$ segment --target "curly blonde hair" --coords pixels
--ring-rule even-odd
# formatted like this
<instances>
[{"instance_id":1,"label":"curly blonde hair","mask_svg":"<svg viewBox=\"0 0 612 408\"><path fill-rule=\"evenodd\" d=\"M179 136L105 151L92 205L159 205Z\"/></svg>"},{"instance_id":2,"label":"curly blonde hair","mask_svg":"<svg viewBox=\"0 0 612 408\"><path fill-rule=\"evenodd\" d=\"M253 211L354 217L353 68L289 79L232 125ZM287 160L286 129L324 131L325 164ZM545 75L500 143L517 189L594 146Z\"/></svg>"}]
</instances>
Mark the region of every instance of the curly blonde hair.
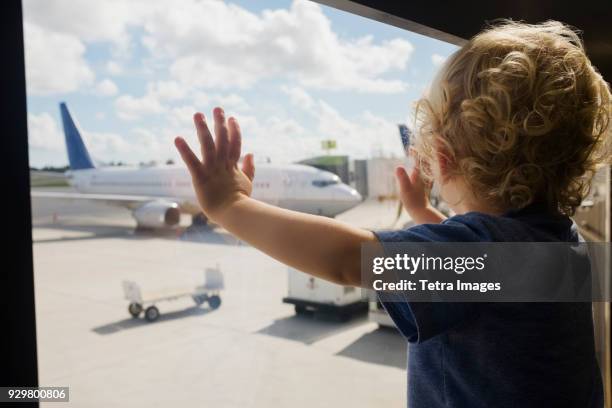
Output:
<instances>
[{"instance_id":1,"label":"curly blonde hair","mask_svg":"<svg viewBox=\"0 0 612 408\"><path fill-rule=\"evenodd\" d=\"M432 179L429 163L439 154L446 156L451 175L461 176L476 197L499 210L520 209L534 202L545 203L550 209L572 216L588 191L597 165L610 162L609 126L612 99L609 87L587 57L578 33L560 22L552 21L533 25L505 20L481 32L448 59L435 80L429 95L417 102L415 114L417 133L414 146L422 163L424 178Z\"/></svg>"}]
</instances>

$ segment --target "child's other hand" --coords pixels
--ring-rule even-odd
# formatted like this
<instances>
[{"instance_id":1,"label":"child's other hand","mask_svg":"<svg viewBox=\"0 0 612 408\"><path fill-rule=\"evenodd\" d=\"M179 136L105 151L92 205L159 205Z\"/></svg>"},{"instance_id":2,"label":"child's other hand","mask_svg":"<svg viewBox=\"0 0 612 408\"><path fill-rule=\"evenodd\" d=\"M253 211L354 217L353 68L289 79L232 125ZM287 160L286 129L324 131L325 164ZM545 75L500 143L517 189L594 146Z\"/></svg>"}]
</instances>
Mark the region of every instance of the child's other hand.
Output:
<instances>
[{"instance_id":1,"label":"child's other hand","mask_svg":"<svg viewBox=\"0 0 612 408\"><path fill-rule=\"evenodd\" d=\"M421 177L418 165L414 165L409 174L403 166L397 166L395 173L400 191L400 198L404 207L413 218L417 214L427 209L430 205L428 197L428 187L423 181Z\"/></svg>"},{"instance_id":2,"label":"child's other hand","mask_svg":"<svg viewBox=\"0 0 612 408\"><path fill-rule=\"evenodd\" d=\"M250 196L252 189L252 182L255 170L253 162L253 156L249 154L244 157L241 170L237 167L241 152L241 133L237 120L232 117L226 122L224 110L218 107L213 110L215 139L214 140L208 127L204 116L201 112L194 115L194 122L200 144L202 160L197 157L182 137L175 138L175 144L191 175L193 184L201 209L209 219L214 220L219 217L223 210L242 198Z\"/></svg>"}]
</instances>

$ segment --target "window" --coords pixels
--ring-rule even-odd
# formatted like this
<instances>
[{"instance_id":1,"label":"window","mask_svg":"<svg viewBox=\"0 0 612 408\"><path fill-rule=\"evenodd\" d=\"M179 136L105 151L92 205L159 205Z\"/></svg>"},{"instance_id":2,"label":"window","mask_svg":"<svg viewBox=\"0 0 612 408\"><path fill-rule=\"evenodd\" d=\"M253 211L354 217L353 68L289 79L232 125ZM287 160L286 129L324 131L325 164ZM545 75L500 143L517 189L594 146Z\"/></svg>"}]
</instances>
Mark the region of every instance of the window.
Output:
<instances>
[{"instance_id":1,"label":"window","mask_svg":"<svg viewBox=\"0 0 612 408\"><path fill-rule=\"evenodd\" d=\"M393 27L304 0L247 1L187 0L183 2L130 0L101 2L24 0L24 19L30 148L37 329L40 386L69 386L72 405L94 407L177 406L257 407L334 405L340 407L405 406L405 343L400 336L380 328L361 313L345 323L317 309L318 304L358 302L362 291L338 287L293 271L242 242L201 216L186 169L171 144L175 135L183 135L194 148L198 143L190 118L196 110L208 115L218 104L241 123L244 151L255 153L256 173L253 194L257 199L297 211L320 214L363 226L372 214L360 210L361 196L351 190L368 184L367 174L392 178L388 172L364 172L358 184L321 168L353 168L354 163L402 162L404 156L397 124L406 122L411 102L420 96L438 66L455 47ZM360 192L364 199L390 193L378 178ZM311 157L322 165L317 170L300 162ZM397 205L380 207L394 220Z\"/></svg>"},{"instance_id":2,"label":"window","mask_svg":"<svg viewBox=\"0 0 612 408\"><path fill-rule=\"evenodd\" d=\"M339 178L335 179L323 180L313 180L311 184L317 187L325 187L327 186L339 184L340 182Z\"/></svg>"}]
</instances>

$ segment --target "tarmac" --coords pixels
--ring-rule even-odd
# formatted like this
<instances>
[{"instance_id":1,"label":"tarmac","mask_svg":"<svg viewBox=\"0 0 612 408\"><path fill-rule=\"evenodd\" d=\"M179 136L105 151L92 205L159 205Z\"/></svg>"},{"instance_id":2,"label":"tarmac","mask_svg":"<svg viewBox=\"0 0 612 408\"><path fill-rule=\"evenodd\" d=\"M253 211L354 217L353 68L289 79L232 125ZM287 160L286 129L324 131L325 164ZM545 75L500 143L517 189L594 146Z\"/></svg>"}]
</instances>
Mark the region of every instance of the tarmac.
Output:
<instances>
[{"instance_id":1,"label":"tarmac","mask_svg":"<svg viewBox=\"0 0 612 408\"><path fill-rule=\"evenodd\" d=\"M362 315L344 323L322 316L296 316L292 306L281 302L287 291L287 267L239 241L220 229L185 230L189 220L182 220L183 228L161 234L134 232L135 223L127 210L102 204L34 198L32 206L39 375L40 386L70 386L70 402L60 406L89 407L335 407L406 407L406 343L394 329L380 328ZM202 284L206 267L218 267L225 277L225 290L221 292L222 304L216 311L204 306L198 307L188 298L157 304L162 316L154 323L130 317L121 287L122 280L134 280L146 291ZM368 214L377 228L391 228L395 223L396 204L368 202L344 215L344 220L363 224ZM55 408L58 403L41 403Z\"/></svg>"}]
</instances>

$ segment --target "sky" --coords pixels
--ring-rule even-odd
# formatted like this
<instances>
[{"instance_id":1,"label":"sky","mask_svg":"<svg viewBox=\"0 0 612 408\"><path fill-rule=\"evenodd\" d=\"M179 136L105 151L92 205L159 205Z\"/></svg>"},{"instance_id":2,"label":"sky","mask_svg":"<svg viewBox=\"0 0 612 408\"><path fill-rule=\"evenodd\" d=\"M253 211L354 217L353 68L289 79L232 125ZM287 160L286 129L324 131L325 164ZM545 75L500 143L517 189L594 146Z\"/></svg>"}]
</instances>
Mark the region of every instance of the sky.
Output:
<instances>
[{"instance_id":1,"label":"sky","mask_svg":"<svg viewBox=\"0 0 612 408\"><path fill-rule=\"evenodd\" d=\"M408 122L414 101L421 97L438 69L456 46L305 0L250 0L232 1L210 0L107 0L103 2L83 0L24 0L24 22L30 163L34 167L67 165L58 104L65 100L79 123L91 155L101 163L113 161L133 163L179 159L172 142L175 136L181 135L195 145L196 139L191 120L193 112L200 111L209 117L214 106L221 106L239 121L243 135L243 152L253 152L257 160L287 163L322 154L321 140L332 139L338 142L334 154L345 154L355 158L400 156L402 152L396 124Z\"/></svg>"}]
</instances>

